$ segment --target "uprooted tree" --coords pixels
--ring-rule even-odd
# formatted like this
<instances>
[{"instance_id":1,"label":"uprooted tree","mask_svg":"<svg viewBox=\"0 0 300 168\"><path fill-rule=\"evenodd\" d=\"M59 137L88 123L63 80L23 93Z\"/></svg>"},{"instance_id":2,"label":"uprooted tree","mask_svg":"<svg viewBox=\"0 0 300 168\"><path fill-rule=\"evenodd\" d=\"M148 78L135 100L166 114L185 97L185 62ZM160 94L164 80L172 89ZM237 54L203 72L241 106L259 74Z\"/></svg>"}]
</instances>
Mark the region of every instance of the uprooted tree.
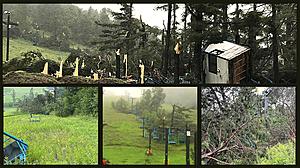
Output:
<instances>
[{"instance_id":1,"label":"uprooted tree","mask_svg":"<svg viewBox=\"0 0 300 168\"><path fill-rule=\"evenodd\" d=\"M201 131L202 135L201 142L202 149L201 154L201 159L203 164L260 164L259 158L266 157L267 153L266 149L277 144L285 144L289 142L295 143L295 88L271 88L272 92L268 96L267 110L264 103L262 95L255 92L256 87L242 87L238 88L224 87L211 87L202 89L202 96Z\"/></svg>"}]
</instances>

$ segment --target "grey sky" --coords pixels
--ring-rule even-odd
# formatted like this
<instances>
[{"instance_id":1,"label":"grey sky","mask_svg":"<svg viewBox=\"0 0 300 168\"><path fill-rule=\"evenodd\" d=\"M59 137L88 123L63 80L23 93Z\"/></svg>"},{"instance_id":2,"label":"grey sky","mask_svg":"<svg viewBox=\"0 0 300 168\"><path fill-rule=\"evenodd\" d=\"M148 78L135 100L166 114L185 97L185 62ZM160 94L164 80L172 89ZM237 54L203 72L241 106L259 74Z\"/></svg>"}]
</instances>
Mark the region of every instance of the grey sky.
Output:
<instances>
[{"instance_id":1,"label":"grey sky","mask_svg":"<svg viewBox=\"0 0 300 168\"><path fill-rule=\"evenodd\" d=\"M165 20L165 24L166 26L167 18L167 12L162 10L155 10L156 7L160 5L165 5L163 4L133 4L133 9L134 7L133 13L133 17L138 18L142 15L142 20L147 24L151 26L156 26L160 28L161 30L163 27L163 20ZM97 9L99 11L103 8L109 8L114 11L116 12L120 12L120 9L121 5L119 4L73 4L85 10L89 9L90 5L93 9ZM179 8L176 13L177 17L177 21L180 23L179 27L182 27L181 18L181 14L183 13L184 9L184 4L179 4Z\"/></svg>"},{"instance_id":2,"label":"grey sky","mask_svg":"<svg viewBox=\"0 0 300 168\"><path fill-rule=\"evenodd\" d=\"M133 17L138 18L142 15L142 18L145 23L151 26L156 26L160 28L161 30L163 27L163 20L165 20L165 26L167 22L167 12L162 10L155 10L156 7L160 5L166 5L164 4L145 4L139 3L141 4L133 4L133 9L134 7L133 13ZM119 4L73 4L85 10L88 10L90 6L94 9L96 9L99 11L103 8L109 8L113 11L118 12L120 12L120 9L121 5ZM182 19L182 15L184 11L184 4L177 4L180 8L176 10L176 14L177 18L176 19L179 23L178 27L183 29L183 24L181 20ZM250 8L253 6L245 4L241 4L240 3L239 8L243 10L249 10L249 6ZM235 4L231 4L228 9L228 13L230 13L234 12L235 8ZM186 20L190 21L190 14Z\"/></svg>"}]
</instances>

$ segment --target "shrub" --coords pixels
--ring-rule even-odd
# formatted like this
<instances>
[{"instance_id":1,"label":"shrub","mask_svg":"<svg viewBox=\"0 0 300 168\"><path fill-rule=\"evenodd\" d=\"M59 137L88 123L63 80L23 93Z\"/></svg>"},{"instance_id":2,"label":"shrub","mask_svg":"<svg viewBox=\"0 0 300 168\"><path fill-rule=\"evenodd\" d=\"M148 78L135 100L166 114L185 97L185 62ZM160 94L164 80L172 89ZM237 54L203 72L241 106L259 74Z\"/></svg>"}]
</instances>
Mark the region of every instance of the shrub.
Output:
<instances>
[{"instance_id":1,"label":"shrub","mask_svg":"<svg viewBox=\"0 0 300 168\"><path fill-rule=\"evenodd\" d=\"M258 164L269 164L267 165L274 164L282 164L280 165L295 164L296 162L296 150L295 145L293 142L289 142L285 144L282 144L280 143L272 147L267 149L267 154L265 157L261 158L258 159Z\"/></svg>"}]
</instances>

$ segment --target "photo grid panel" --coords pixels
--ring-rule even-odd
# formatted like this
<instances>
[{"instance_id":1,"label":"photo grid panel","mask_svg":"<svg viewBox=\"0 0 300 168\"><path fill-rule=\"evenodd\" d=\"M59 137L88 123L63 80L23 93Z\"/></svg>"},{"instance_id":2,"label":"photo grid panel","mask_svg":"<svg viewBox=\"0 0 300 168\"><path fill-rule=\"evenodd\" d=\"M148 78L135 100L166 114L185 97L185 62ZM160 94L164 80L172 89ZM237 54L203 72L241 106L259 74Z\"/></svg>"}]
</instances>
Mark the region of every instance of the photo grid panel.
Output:
<instances>
[{"instance_id":1,"label":"photo grid panel","mask_svg":"<svg viewBox=\"0 0 300 168\"><path fill-rule=\"evenodd\" d=\"M3 84L30 84L34 83L43 84L139 84L159 85L200 84L245 84L249 85L272 84L296 84L296 48L297 24L296 20L297 4L293 3L272 4L268 3L200 3L194 4L172 3L140 3L106 4L102 3L80 4L16 4L4 3L3 8Z\"/></svg>"},{"instance_id":2,"label":"photo grid panel","mask_svg":"<svg viewBox=\"0 0 300 168\"><path fill-rule=\"evenodd\" d=\"M297 3L214 3L134 3L130 2L118 3L8 3L2 3L2 50L3 130L3 165L45 165L132 166L166 166L199 167L204 165L296 165L296 97L297 63Z\"/></svg>"},{"instance_id":3,"label":"photo grid panel","mask_svg":"<svg viewBox=\"0 0 300 168\"><path fill-rule=\"evenodd\" d=\"M103 87L103 164L114 165L195 165L197 149L197 87Z\"/></svg>"},{"instance_id":4,"label":"photo grid panel","mask_svg":"<svg viewBox=\"0 0 300 168\"><path fill-rule=\"evenodd\" d=\"M3 87L4 100L3 109L3 151L4 165L98 165L98 87L61 87Z\"/></svg>"},{"instance_id":5,"label":"photo grid panel","mask_svg":"<svg viewBox=\"0 0 300 168\"><path fill-rule=\"evenodd\" d=\"M223 87L203 87L201 91L201 164L204 165L296 165L296 87Z\"/></svg>"}]
</instances>

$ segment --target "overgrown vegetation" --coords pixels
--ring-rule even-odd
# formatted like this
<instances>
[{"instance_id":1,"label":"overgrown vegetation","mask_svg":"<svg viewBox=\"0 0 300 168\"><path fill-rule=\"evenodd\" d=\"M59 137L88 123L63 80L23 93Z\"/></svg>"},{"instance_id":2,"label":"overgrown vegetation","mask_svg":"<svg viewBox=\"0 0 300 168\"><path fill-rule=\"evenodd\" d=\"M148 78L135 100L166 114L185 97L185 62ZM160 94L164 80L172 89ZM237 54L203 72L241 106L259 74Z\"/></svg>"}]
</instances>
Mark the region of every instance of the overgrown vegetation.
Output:
<instances>
[{"instance_id":1,"label":"overgrown vegetation","mask_svg":"<svg viewBox=\"0 0 300 168\"><path fill-rule=\"evenodd\" d=\"M21 139L29 145L27 156L27 160L26 164L77 164L98 164L98 87L19 87L4 87L4 131ZM32 122L32 117L39 117L38 122Z\"/></svg>"},{"instance_id":2,"label":"overgrown vegetation","mask_svg":"<svg viewBox=\"0 0 300 168\"><path fill-rule=\"evenodd\" d=\"M219 164L294 164L296 159L293 156L295 152L296 126L296 120L295 116L296 110L295 91L295 87L273 87L269 88L241 87L210 87L202 89L202 96L201 131L202 135L201 142L202 149L201 154L202 163L210 165ZM289 151L288 154L283 154ZM264 89L264 91L258 91Z\"/></svg>"},{"instance_id":3,"label":"overgrown vegetation","mask_svg":"<svg viewBox=\"0 0 300 168\"><path fill-rule=\"evenodd\" d=\"M97 88L91 87L85 87L81 88L77 87L64 87L66 88L59 87L55 87L50 90L44 90L44 94L40 94L34 95L32 87L28 95L24 95L23 98L18 101L16 105L20 111L27 113L42 114L54 114L61 117L65 117L73 115L79 115L98 116L98 92Z\"/></svg>"}]
</instances>

